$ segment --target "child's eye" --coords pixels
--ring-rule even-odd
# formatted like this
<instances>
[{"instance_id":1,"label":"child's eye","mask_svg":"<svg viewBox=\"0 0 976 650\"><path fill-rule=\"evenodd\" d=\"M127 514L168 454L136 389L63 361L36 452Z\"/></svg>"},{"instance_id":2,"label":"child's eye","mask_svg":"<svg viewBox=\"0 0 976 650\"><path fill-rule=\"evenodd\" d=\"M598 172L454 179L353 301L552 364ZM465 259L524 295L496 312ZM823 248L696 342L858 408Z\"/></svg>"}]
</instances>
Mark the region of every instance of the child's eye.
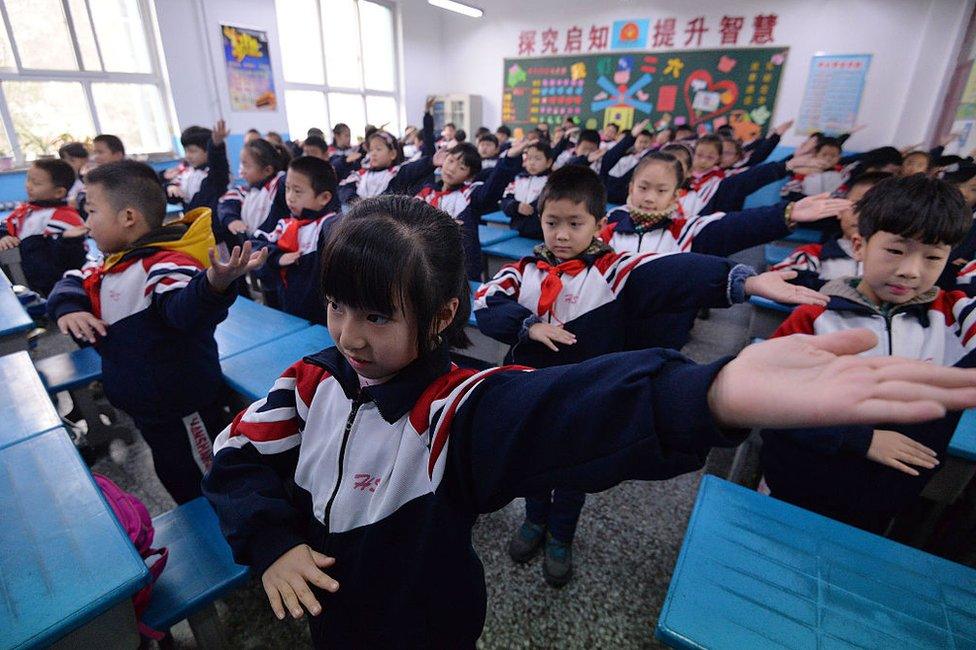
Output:
<instances>
[{"instance_id":1,"label":"child's eye","mask_svg":"<svg viewBox=\"0 0 976 650\"><path fill-rule=\"evenodd\" d=\"M336 302L332 300L327 300L327 304L329 309L336 311L340 311L340 305Z\"/></svg>"},{"instance_id":2,"label":"child's eye","mask_svg":"<svg viewBox=\"0 0 976 650\"><path fill-rule=\"evenodd\" d=\"M367 320L375 324L382 325L391 321L388 317L377 314L371 314L367 316Z\"/></svg>"},{"instance_id":3,"label":"child's eye","mask_svg":"<svg viewBox=\"0 0 976 650\"><path fill-rule=\"evenodd\" d=\"M899 255L903 254L903 251L899 250L900 249L887 248L886 251L887 252L894 255Z\"/></svg>"}]
</instances>

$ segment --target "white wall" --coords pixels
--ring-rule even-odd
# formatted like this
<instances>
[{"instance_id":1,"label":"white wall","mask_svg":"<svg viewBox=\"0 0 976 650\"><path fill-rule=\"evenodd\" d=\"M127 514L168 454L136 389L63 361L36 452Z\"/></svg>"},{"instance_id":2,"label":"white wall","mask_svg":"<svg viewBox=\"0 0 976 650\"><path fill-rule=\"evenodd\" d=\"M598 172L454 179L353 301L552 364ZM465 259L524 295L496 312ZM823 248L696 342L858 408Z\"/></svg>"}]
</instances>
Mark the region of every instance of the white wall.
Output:
<instances>
[{"instance_id":1,"label":"white wall","mask_svg":"<svg viewBox=\"0 0 976 650\"><path fill-rule=\"evenodd\" d=\"M801 103L811 57L816 53L840 54L869 53L874 54L859 115L869 126L850 142L858 149L889 143L908 145L928 139L973 6L973 0L739 0L698 0L691 10L684 0L654 0L638 2L594 2L587 0L494 0L480 3L486 14L479 20L445 12L442 21L441 44L443 50L441 72L426 84L441 91L480 94L483 98L484 122L491 128L499 124L503 57L517 55L518 34L524 29L558 29L563 40L566 28L575 24L587 31L590 25L612 25L614 19L645 18L677 17L676 45L683 42L686 21L702 14L711 30L703 40L703 46L719 47L718 27L723 14L743 15L747 23L740 34L740 43L749 41L752 16L775 12L778 16L774 45L791 47L773 119L776 123L795 116ZM425 4L427 0L402 0L407 7ZM795 144L800 138L790 136L784 144Z\"/></svg>"}]
</instances>

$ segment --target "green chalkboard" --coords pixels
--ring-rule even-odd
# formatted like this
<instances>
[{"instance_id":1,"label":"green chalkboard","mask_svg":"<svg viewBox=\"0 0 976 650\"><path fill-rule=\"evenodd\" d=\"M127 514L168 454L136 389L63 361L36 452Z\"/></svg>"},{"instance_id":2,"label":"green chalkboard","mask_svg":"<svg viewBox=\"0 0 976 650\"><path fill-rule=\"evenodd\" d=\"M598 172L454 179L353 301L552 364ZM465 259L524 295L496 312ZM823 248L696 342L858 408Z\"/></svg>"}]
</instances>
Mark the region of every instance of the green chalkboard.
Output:
<instances>
[{"instance_id":1,"label":"green chalkboard","mask_svg":"<svg viewBox=\"0 0 976 650\"><path fill-rule=\"evenodd\" d=\"M648 116L654 127L688 124L700 132L710 132L724 124L731 124L738 134L747 140L764 128L774 111L775 103L788 48L741 48L742 49L603 53L568 56L505 59L503 86L502 121L514 129L530 130L540 123L558 124L566 117L576 117L584 128L601 128L613 121L626 129Z\"/></svg>"}]
</instances>

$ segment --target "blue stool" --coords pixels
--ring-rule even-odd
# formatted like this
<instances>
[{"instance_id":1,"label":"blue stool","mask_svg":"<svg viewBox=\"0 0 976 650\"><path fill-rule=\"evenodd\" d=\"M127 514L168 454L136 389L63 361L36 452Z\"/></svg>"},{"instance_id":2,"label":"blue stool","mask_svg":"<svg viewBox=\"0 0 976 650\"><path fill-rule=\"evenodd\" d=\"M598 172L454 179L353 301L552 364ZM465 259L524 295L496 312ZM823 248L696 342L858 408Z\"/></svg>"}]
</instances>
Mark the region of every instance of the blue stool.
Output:
<instances>
[{"instance_id":1,"label":"blue stool","mask_svg":"<svg viewBox=\"0 0 976 650\"><path fill-rule=\"evenodd\" d=\"M199 497L153 519L155 531L153 547L167 547L169 551L167 565L153 587L151 600L143 616L143 622L154 630L165 631L183 619L188 620L199 647L204 648L223 646L223 635L213 602L246 582L249 574L247 567L235 564L231 550L221 532L216 515L205 498Z\"/></svg>"},{"instance_id":2,"label":"blue stool","mask_svg":"<svg viewBox=\"0 0 976 650\"><path fill-rule=\"evenodd\" d=\"M795 250L794 247L778 245L776 244L768 244L764 246L764 254L766 265L771 267L781 262L785 259Z\"/></svg>"},{"instance_id":3,"label":"blue stool","mask_svg":"<svg viewBox=\"0 0 976 650\"><path fill-rule=\"evenodd\" d=\"M482 254L507 259L518 260L533 255L533 249L542 242L541 241L517 236L488 246L482 246Z\"/></svg>"},{"instance_id":4,"label":"blue stool","mask_svg":"<svg viewBox=\"0 0 976 650\"><path fill-rule=\"evenodd\" d=\"M657 626L656 637L675 648L905 648L976 648L976 590L975 570L832 520L712 476L704 476Z\"/></svg>"}]
</instances>

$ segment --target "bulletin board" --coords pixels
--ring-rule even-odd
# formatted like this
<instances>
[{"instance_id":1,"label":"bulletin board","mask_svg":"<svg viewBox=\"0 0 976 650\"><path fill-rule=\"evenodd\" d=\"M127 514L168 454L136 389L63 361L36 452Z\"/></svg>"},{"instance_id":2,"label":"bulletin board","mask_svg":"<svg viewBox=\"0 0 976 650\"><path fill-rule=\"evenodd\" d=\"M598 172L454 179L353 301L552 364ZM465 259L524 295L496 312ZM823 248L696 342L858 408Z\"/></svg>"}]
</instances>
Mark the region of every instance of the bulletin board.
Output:
<instances>
[{"instance_id":1,"label":"bulletin board","mask_svg":"<svg viewBox=\"0 0 976 650\"><path fill-rule=\"evenodd\" d=\"M750 139L764 129L773 114L788 47L709 50L609 53L531 58L505 58L504 63L502 121L511 128L529 130L539 123L559 124L567 117L575 117L584 128L601 128L612 121L625 130L649 116L654 127L687 124L700 133L708 133L725 124L731 124L744 139Z\"/></svg>"}]
</instances>

